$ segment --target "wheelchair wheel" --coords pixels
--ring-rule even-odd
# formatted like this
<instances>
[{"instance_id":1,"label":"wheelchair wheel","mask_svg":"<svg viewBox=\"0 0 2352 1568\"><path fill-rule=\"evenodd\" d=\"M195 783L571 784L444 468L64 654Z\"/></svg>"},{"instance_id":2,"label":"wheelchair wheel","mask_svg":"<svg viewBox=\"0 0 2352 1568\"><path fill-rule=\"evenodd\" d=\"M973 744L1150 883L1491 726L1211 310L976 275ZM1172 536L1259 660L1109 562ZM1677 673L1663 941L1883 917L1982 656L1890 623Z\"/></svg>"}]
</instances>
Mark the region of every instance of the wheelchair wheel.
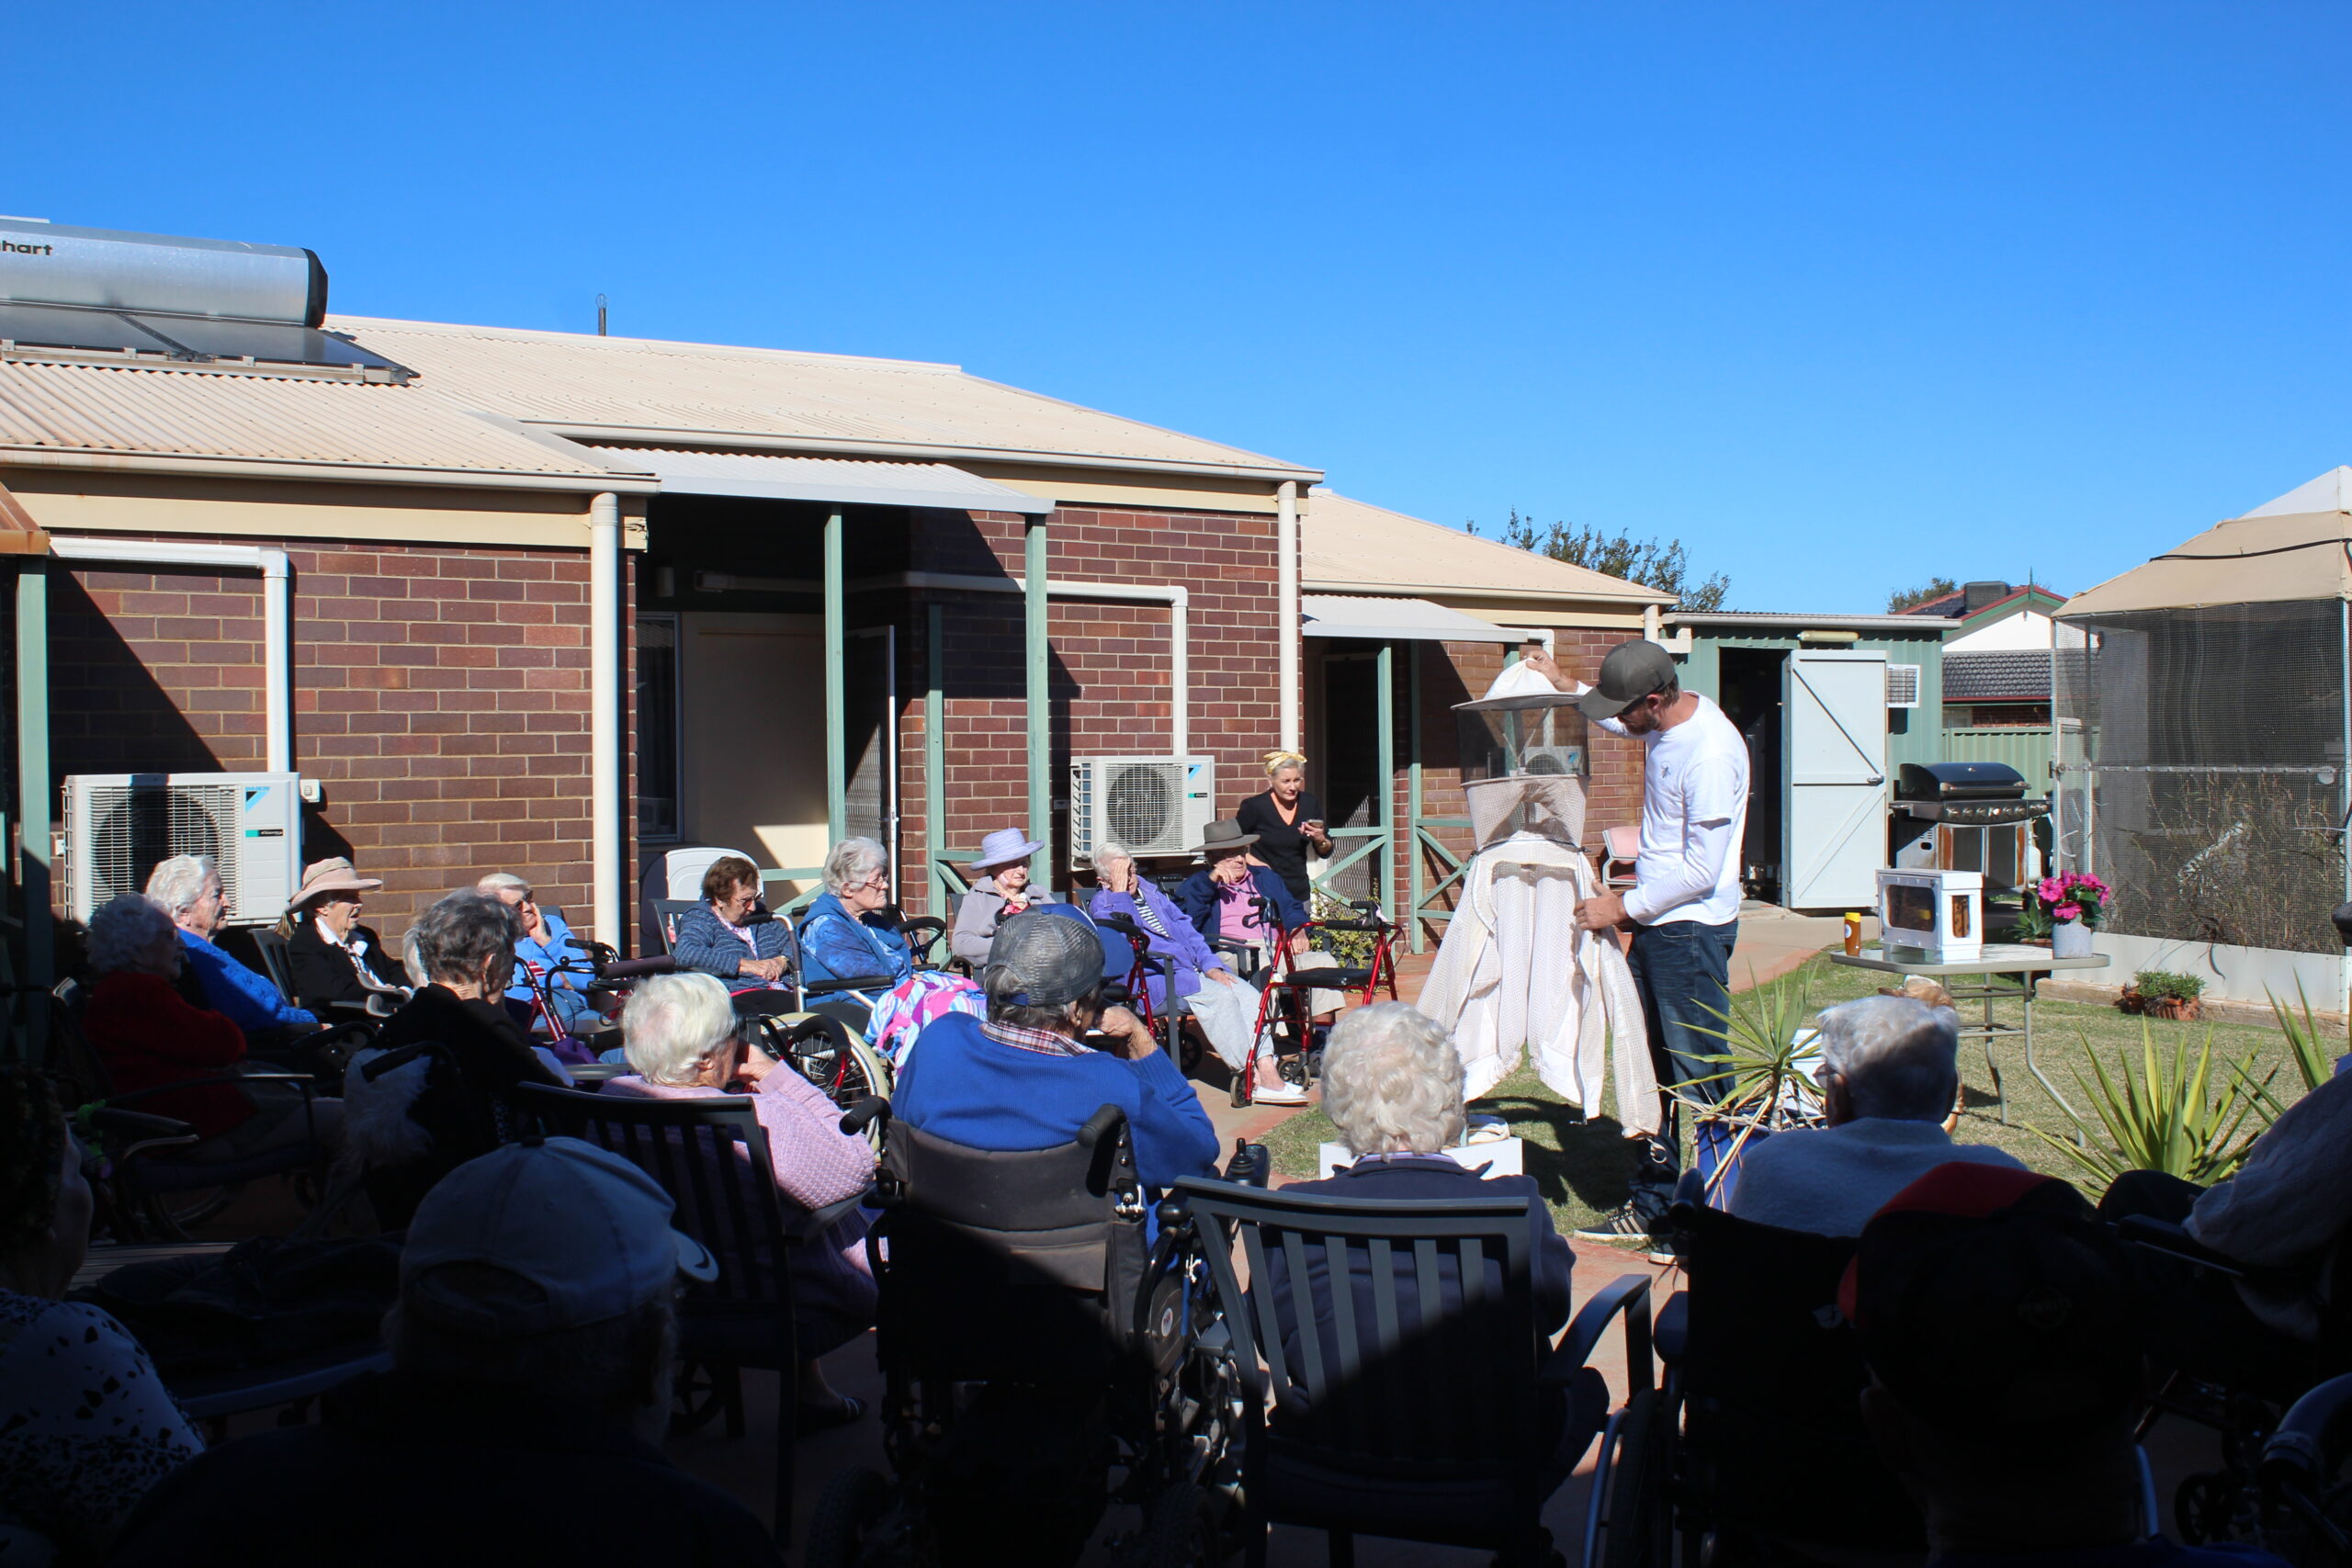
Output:
<instances>
[{"instance_id":1,"label":"wheelchair wheel","mask_svg":"<svg viewBox=\"0 0 2352 1568\"><path fill-rule=\"evenodd\" d=\"M844 1111L870 1097L888 1098L894 1080L889 1066L873 1048L835 1018L817 1012L786 1029L772 1022L765 1025L772 1051L799 1072ZM877 1121L867 1135L878 1151L884 1127Z\"/></svg>"},{"instance_id":2,"label":"wheelchair wheel","mask_svg":"<svg viewBox=\"0 0 2352 1568\"><path fill-rule=\"evenodd\" d=\"M1230 1548L1225 1537L1220 1502L1212 1491L1190 1482L1179 1482L1167 1486L1148 1504L1145 1522L1131 1560L1137 1568L1216 1568L1229 1555Z\"/></svg>"},{"instance_id":3,"label":"wheelchair wheel","mask_svg":"<svg viewBox=\"0 0 2352 1568\"><path fill-rule=\"evenodd\" d=\"M1666 1492L1665 1431L1657 1396L1653 1390L1634 1393L1619 1420L1616 1451L1608 1476L1600 1568L1669 1568L1672 1559L1672 1522ZM1596 1495L1593 1506L1604 1506L1604 1499Z\"/></svg>"},{"instance_id":4,"label":"wheelchair wheel","mask_svg":"<svg viewBox=\"0 0 2352 1568\"><path fill-rule=\"evenodd\" d=\"M868 1560L868 1550L895 1498L889 1480L871 1468L860 1467L840 1472L828 1485L815 1508L806 1542L805 1559L810 1568L854 1568Z\"/></svg>"},{"instance_id":5,"label":"wheelchair wheel","mask_svg":"<svg viewBox=\"0 0 2352 1568\"><path fill-rule=\"evenodd\" d=\"M157 1241L186 1242L195 1239L190 1231L223 1213L243 1191L242 1184L175 1194L147 1193L141 1205L146 1227Z\"/></svg>"}]
</instances>

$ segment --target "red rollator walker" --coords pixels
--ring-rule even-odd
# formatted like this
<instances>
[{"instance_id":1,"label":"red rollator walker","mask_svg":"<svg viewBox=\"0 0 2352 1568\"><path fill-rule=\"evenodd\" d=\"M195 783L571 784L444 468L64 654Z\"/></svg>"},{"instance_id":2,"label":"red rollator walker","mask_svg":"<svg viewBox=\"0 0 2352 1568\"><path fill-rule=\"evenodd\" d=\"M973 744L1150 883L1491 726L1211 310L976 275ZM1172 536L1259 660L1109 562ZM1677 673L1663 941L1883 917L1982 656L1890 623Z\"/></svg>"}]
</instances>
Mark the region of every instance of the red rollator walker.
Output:
<instances>
[{"instance_id":1,"label":"red rollator walker","mask_svg":"<svg viewBox=\"0 0 2352 1568\"><path fill-rule=\"evenodd\" d=\"M1353 992L1352 1003L1366 1006L1384 987L1389 1000L1398 1000L1394 943L1400 930L1374 900L1349 900L1355 918L1311 919L1296 929L1283 927L1264 898L1255 901L1258 923L1269 932L1262 966L1246 976L1261 988L1261 1000L1249 1059L1234 1076L1230 1102L1237 1107L1250 1105L1256 1093L1256 1069L1261 1053L1273 1051L1281 1076L1303 1089L1312 1087L1317 1058L1309 996L1314 989ZM1317 931L1366 933L1373 938L1373 951L1365 966L1301 967L1293 948L1309 942ZM1213 944L1235 953L1238 944Z\"/></svg>"}]
</instances>

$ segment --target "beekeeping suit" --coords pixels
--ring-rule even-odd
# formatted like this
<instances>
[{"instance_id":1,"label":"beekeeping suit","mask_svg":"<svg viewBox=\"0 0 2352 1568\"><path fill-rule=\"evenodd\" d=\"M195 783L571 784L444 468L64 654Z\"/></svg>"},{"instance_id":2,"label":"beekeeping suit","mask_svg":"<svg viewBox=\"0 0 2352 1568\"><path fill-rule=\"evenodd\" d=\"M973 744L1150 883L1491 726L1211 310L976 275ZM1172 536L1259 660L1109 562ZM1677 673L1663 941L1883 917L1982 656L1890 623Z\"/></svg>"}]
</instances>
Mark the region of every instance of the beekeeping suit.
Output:
<instances>
[{"instance_id":1,"label":"beekeeping suit","mask_svg":"<svg viewBox=\"0 0 2352 1568\"><path fill-rule=\"evenodd\" d=\"M1612 934L1579 932L1573 922L1576 905L1600 890L1590 862L1577 845L1585 818L1582 781L1568 775L1523 775L1467 784L1479 850L1464 870L1457 903L1420 1000L1420 1010L1451 1031L1466 1069L1468 1097L1483 1095L1516 1069L1529 1050L1542 1081L1589 1114L1599 1114L1612 1068L1616 1114L1629 1133L1656 1133L1661 1124L1661 1106L1640 1000L1622 950Z\"/></svg>"}]
</instances>

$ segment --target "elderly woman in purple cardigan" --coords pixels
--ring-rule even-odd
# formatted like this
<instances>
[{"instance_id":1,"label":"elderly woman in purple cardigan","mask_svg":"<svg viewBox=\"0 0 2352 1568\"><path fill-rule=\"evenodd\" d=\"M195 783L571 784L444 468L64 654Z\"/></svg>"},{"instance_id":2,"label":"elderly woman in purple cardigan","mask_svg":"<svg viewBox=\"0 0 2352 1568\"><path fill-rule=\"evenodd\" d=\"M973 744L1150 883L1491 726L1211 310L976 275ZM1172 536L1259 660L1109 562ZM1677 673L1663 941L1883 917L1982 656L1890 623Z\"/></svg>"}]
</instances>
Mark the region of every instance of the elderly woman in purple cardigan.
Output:
<instances>
[{"instance_id":1,"label":"elderly woman in purple cardigan","mask_svg":"<svg viewBox=\"0 0 2352 1568\"><path fill-rule=\"evenodd\" d=\"M1223 957L1211 949L1190 919L1157 888L1137 874L1131 852L1118 843L1104 841L1093 851L1092 861L1101 886L1088 908L1096 919L1112 915L1128 916L1146 934L1150 953L1174 960L1174 1010L1180 1014L1191 1010L1186 998L1197 992L1204 979L1230 986L1236 979ZM1146 981L1154 1010L1163 1013L1170 1010L1168 978L1158 967L1148 967Z\"/></svg>"},{"instance_id":2,"label":"elderly woman in purple cardigan","mask_svg":"<svg viewBox=\"0 0 2352 1568\"><path fill-rule=\"evenodd\" d=\"M683 973L650 977L637 987L623 1011L624 1052L633 1072L609 1081L605 1094L671 1100L748 1093L766 1138L786 1223L866 1190L876 1168L871 1147L863 1137L840 1132L838 1107L800 1074L739 1040L732 1001L721 981L707 974ZM873 1322L877 1293L865 1256L866 1222L860 1212L842 1220L820 1238L787 1250L800 1353L798 1399L802 1429L854 1421L863 1412L862 1402L830 1388L817 1359L862 1334Z\"/></svg>"}]
</instances>

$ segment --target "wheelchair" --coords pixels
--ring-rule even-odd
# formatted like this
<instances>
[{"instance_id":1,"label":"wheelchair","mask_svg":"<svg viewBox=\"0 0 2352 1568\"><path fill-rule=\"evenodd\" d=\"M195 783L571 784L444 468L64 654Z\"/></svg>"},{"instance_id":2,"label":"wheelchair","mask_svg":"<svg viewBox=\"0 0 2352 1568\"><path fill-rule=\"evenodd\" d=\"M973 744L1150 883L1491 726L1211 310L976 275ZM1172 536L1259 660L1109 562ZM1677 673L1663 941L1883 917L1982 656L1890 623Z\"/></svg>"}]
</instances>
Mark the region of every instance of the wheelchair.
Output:
<instances>
[{"instance_id":1,"label":"wheelchair","mask_svg":"<svg viewBox=\"0 0 2352 1568\"><path fill-rule=\"evenodd\" d=\"M1104 1105L1067 1145L1026 1152L974 1151L889 1120L887 1103L874 1100L842 1119L845 1130L871 1122L886 1125L868 1251L879 1292L875 1346L886 1385L879 1412L890 1476L862 1467L838 1473L815 1509L805 1551L810 1567L1074 1562L1113 1503L1143 1507L1143 1530L1121 1543L1123 1558L1148 1568L1222 1561L1239 1485L1240 1380L1216 1336L1202 1332L1219 1316L1204 1252L1186 1221L1148 1233L1151 1205L1136 1175L1128 1125L1117 1106ZM1228 1176L1264 1183L1265 1150L1238 1147Z\"/></svg>"},{"instance_id":2,"label":"wheelchair","mask_svg":"<svg viewBox=\"0 0 2352 1568\"><path fill-rule=\"evenodd\" d=\"M2138 1436L2169 1415L2211 1429L2221 1440L2222 1466L2184 1477L2173 1498L2174 1526L2183 1543L2257 1542L2298 1563L2351 1563L2352 1486L2320 1483L2340 1466L2349 1431L2339 1431L2333 1395L2322 1420L2313 1400L2352 1374L2352 1263L2339 1243L2317 1271L2250 1266L2201 1246L2179 1224L2145 1214L2129 1214L2114 1224L2118 1238L2155 1264L2224 1292L2244 1281L2267 1287L2275 1294L2308 1293L2319 1306L2319 1339L2311 1345L2267 1335L2258 1343L2237 1346L2238 1354L2206 1359L2178 1354L2160 1369L2155 1393ZM2214 1337L2193 1329L2169 1337L2210 1344ZM2276 1490L2289 1479L2300 1488L2290 1499Z\"/></svg>"}]
</instances>

